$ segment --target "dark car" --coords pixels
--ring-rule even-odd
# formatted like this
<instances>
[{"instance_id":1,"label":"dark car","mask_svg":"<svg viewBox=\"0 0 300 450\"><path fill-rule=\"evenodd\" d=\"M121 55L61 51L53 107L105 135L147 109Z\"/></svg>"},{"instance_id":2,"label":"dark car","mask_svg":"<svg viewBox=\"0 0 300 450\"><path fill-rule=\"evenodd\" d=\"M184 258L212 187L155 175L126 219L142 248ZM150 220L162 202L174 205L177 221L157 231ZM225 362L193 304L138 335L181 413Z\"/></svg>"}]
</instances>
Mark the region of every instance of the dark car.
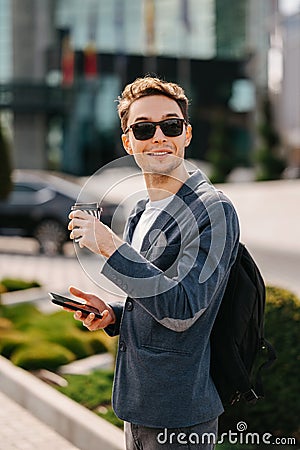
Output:
<instances>
[{"instance_id":1,"label":"dark car","mask_svg":"<svg viewBox=\"0 0 300 450\"><path fill-rule=\"evenodd\" d=\"M63 252L63 246L69 239L69 233L67 229L68 217L71 207L76 201L85 202L96 202L100 200L92 193L81 192L81 184L69 179L64 175L52 174L51 172L41 171L20 170L13 173L13 189L6 201L0 201L0 235L32 237L39 242L41 252L51 256ZM101 221L111 227L112 218L118 206L114 204L101 202L102 211ZM121 227L121 218L119 208L116 215L120 220L114 220L114 224ZM113 230L118 232L121 230Z\"/></svg>"}]
</instances>

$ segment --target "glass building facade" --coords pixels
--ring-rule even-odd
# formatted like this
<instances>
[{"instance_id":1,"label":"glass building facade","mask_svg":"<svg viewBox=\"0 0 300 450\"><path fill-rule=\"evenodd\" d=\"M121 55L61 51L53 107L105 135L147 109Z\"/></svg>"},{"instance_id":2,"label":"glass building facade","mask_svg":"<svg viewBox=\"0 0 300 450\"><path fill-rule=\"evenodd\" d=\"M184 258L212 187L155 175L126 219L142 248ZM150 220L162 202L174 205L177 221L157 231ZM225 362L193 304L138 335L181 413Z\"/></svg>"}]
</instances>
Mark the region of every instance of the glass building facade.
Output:
<instances>
[{"instance_id":1,"label":"glass building facade","mask_svg":"<svg viewBox=\"0 0 300 450\"><path fill-rule=\"evenodd\" d=\"M190 114L195 136L189 149L189 157L205 159L210 148L216 120L220 115L227 131L230 150L236 152L241 160L246 160L251 146L249 138L249 123L247 111L236 111L231 106L237 103L233 98L235 81L245 78L244 67L246 52L246 0L84 0L28 0L27 7L16 0L0 0L1 15L0 42L0 79L12 81L12 90L7 97L14 99L10 107L14 115L15 141L17 164L20 168L34 165L38 161L39 168L52 168L79 175L89 174L112 159L124 154L120 141L121 132L116 109L116 99L125 84L146 73L151 73L183 85L191 102ZM38 140L39 146L35 152L45 152L39 157L25 158L24 142L30 142L31 149ZM26 34L27 52L31 53L30 58L24 58L24 48L21 34L26 32L26 24L30 24ZM31 122L34 118L36 137L26 124ZM14 48L14 61L18 61L17 72L12 66L12 53ZM21 85L23 60L25 86ZM32 65L32 81L28 77L28 71Z\"/></svg>"},{"instance_id":2,"label":"glass building facade","mask_svg":"<svg viewBox=\"0 0 300 450\"><path fill-rule=\"evenodd\" d=\"M11 26L12 28L11 9L11 0L0 0L0 82L4 82L11 79L12 75L12 33Z\"/></svg>"},{"instance_id":3,"label":"glass building facade","mask_svg":"<svg viewBox=\"0 0 300 450\"><path fill-rule=\"evenodd\" d=\"M152 54L177 57L182 55L191 58L206 59L216 56L215 4L214 0L104 0L85 0L84 9L81 0L58 0L55 17L55 25L59 28L67 28L71 30L73 44L76 49L84 49L90 39L93 39L99 52L107 52L114 53L123 52L134 55Z\"/></svg>"}]
</instances>

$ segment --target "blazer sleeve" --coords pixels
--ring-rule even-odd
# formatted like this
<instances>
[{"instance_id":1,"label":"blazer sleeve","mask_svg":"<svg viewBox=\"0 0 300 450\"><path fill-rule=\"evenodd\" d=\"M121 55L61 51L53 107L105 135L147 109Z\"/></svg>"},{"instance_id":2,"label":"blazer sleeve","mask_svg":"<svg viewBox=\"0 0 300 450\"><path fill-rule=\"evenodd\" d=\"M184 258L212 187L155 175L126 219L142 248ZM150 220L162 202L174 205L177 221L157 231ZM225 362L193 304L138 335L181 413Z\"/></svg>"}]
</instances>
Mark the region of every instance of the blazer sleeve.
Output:
<instances>
[{"instance_id":1,"label":"blazer sleeve","mask_svg":"<svg viewBox=\"0 0 300 450\"><path fill-rule=\"evenodd\" d=\"M120 331L120 327L124 306L124 302L120 301L122 302L114 302L108 303L113 309L116 317L116 321L114 324L110 325L104 329L107 334L112 337L118 335Z\"/></svg>"},{"instance_id":2,"label":"blazer sleeve","mask_svg":"<svg viewBox=\"0 0 300 450\"><path fill-rule=\"evenodd\" d=\"M180 235L180 249L176 264L176 276L169 276L146 258L132 248L128 243L124 243L106 262L101 270L103 274L122 289L130 297L142 307L157 321L162 325L172 330L180 332L185 330L192 326L195 322L205 311L213 300L224 291L231 267L235 259L239 240L239 227L237 215L233 206L229 201L211 201L209 206L192 212L195 220L189 220L187 216L179 228L186 231Z\"/></svg>"}]
</instances>

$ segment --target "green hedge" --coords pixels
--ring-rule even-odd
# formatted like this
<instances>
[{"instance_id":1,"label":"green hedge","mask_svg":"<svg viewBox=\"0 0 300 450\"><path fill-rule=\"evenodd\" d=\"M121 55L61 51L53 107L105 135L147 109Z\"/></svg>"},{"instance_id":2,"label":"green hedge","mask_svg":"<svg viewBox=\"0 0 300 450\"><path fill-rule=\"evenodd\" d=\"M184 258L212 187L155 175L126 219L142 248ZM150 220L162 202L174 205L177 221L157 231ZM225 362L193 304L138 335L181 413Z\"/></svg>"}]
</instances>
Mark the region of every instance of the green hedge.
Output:
<instances>
[{"instance_id":1,"label":"green hedge","mask_svg":"<svg viewBox=\"0 0 300 450\"><path fill-rule=\"evenodd\" d=\"M17 278L3 278L0 283L2 287L1 286L1 290L10 292L14 291L27 289L41 286L40 283L35 280L29 281Z\"/></svg>"},{"instance_id":2,"label":"green hedge","mask_svg":"<svg viewBox=\"0 0 300 450\"><path fill-rule=\"evenodd\" d=\"M32 342L22 346L14 351L11 357L11 361L18 366L28 370L34 370L42 368L50 370L54 370L61 365L69 363L75 360L75 355L65 347L57 344L46 342L38 342L34 344Z\"/></svg>"},{"instance_id":3,"label":"green hedge","mask_svg":"<svg viewBox=\"0 0 300 450\"><path fill-rule=\"evenodd\" d=\"M289 291L274 287L267 287L267 296L265 326L265 336L275 348L277 353L277 362L263 375L263 381L265 392L265 398L252 405L247 404L243 401L226 409L220 420L220 432L229 430L236 431L236 426L239 421L247 422L249 432L270 433L275 436L289 437L294 436L299 439L300 435L300 403L297 398L299 393L299 367L300 359L299 336L300 314L300 300Z\"/></svg>"},{"instance_id":4,"label":"green hedge","mask_svg":"<svg viewBox=\"0 0 300 450\"><path fill-rule=\"evenodd\" d=\"M31 337L17 330L11 329L13 330L8 330L4 332L0 332L0 351L1 355L5 357L10 359L14 353L16 351L26 345L32 342Z\"/></svg>"},{"instance_id":5,"label":"green hedge","mask_svg":"<svg viewBox=\"0 0 300 450\"><path fill-rule=\"evenodd\" d=\"M80 359L92 355L109 351L115 354L116 340L108 338L102 330L97 332L89 333L79 322L74 320L73 314L61 310L51 314L44 314L37 309L34 305L28 303L12 306L0 306L0 354L10 359L15 364L29 370L44 368L55 370L60 366L76 359Z\"/></svg>"}]
</instances>

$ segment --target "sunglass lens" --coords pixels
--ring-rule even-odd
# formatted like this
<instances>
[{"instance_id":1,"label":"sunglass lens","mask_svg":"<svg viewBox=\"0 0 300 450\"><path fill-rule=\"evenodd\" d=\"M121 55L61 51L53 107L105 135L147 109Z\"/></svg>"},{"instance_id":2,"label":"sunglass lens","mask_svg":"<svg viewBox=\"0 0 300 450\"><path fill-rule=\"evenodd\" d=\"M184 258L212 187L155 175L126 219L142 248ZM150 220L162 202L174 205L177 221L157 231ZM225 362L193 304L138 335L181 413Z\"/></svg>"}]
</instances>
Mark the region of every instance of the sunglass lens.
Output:
<instances>
[{"instance_id":1,"label":"sunglass lens","mask_svg":"<svg viewBox=\"0 0 300 450\"><path fill-rule=\"evenodd\" d=\"M182 134L183 128L183 122L182 120L174 119L170 119L162 122L160 126L164 134L169 137L174 137L179 136Z\"/></svg>"},{"instance_id":2,"label":"sunglass lens","mask_svg":"<svg viewBox=\"0 0 300 450\"><path fill-rule=\"evenodd\" d=\"M156 128L154 124L150 122L146 122L142 123L137 123L132 126L132 128L135 138L139 140L145 140L149 139L153 136L155 132L155 128Z\"/></svg>"}]
</instances>

